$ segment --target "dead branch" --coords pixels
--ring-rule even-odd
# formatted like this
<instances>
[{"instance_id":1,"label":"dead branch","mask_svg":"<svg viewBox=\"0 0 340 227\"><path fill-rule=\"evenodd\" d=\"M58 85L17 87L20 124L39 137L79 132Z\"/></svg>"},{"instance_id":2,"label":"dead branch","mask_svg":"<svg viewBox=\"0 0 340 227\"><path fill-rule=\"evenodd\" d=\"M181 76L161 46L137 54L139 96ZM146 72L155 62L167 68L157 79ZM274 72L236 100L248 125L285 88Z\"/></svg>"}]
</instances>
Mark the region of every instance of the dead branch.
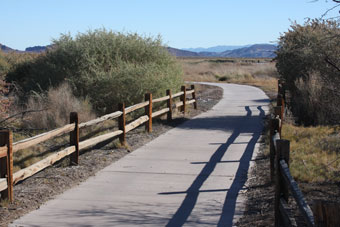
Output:
<instances>
[{"instance_id":1,"label":"dead branch","mask_svg":"<svg viewBox=\"0 0 340 227\"><path fill-rule=\"evenodd\" d=\"M15 118L15 117L20 115L23 116L28 113L30 113L39 112L44 111L48 109L42 109L38 110L28 110L17 113L8 117L1 121L0 122L1 125L2 123L8 121L10 119Z\"/></svg>"},{"instance_id":2,"label":"dead branch","mask_svg":"<svg viewBox=\"0 0 340 227\"><path fill-rule=\"evenodd\" d=\"M340 68L333 62L332 61L332 60L327 57L325 57L325 61L330 65L336 69L336 70L340 72Z\"/></svg>"}]
</instances>

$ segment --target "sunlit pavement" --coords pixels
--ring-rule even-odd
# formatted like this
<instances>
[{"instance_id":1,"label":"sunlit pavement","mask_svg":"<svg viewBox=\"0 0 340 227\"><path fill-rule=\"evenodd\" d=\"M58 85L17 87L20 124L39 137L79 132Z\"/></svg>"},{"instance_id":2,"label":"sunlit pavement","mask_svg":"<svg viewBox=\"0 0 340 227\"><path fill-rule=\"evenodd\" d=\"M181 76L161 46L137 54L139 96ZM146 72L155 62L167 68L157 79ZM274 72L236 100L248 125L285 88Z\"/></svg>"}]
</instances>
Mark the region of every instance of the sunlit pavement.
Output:
<instances>
[{"instance_id":1,"label":"sunlit pavement","mask_svg":"<svg viewBox=\"0 0 340 227\"><path fill-rule=\"evenodd\" d=\"M269 99L260 89L250 86L227 84L216 84L224 89L223 99L211 110L200 115L167 132L154 140L107 167L80 185L69 190L43 205L38 209L15 221L11 226L232 226L243 213L244 207L247 175L255 157L259 147L258 141L261 135L263 126L262 121L268 110Z\"/></svg>"}]
</instances>

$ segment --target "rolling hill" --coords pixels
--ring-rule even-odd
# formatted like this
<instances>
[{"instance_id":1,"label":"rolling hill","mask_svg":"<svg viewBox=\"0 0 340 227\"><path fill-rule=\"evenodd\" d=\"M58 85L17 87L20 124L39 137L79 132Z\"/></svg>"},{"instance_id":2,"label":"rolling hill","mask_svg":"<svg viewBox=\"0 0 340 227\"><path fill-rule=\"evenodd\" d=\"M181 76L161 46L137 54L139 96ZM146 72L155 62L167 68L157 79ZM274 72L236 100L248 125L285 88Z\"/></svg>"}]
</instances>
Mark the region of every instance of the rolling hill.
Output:
<instances>
[{"instance_id":1,"label":"rolling hill","mask_svg":"<svg viewBox=\"0 0 340 227\"><path fill-rule=\"evenodd\" d=\"M200 55L198 53L184 50L174 48L170 47L167 47L167 49L171 55L178 57L200 57Z\"/></svg>"},{"instance_id":2,"label":"rolling hill","mask_svg":"<svg viewBox=\"0 0 340 227\"><path fill-rule=\"evenodd\" d=\"M278 46L270 44L256 44L249 46L245 46L241 48L231 49L223 52L219 52L207 51L210 50L220 50L227 47L231 48L233 46L220 46L209 48L202 48L206 51L197 52L180 49L169 47L167 49L172 56L181 57L219 57L242 58L271 58L276 57L275 52ZM38 53L46 51L52 45L44 46L39 46L29 47L24 50L26 51L21 51L13 49L7 46L0 44L0 48L3 52L7 53L12 51L19 52L34 52Z\"/></svg>"},{"instance_id":3,"label":"rolling hill","mask_svg":"<svg viewBox=\"0 0 340 227\"><path fill-rule=\"evenodd\" d=\"M277 47L276 45L268 44L254 44L256 45L246 46L242 48L239 48L222 52L211 52L207 51L203 52L194 52L180 49L172 48L168 47L169 52L173 55L177 57L220 57L241 58L272 58L276 56L275 53Z\"/></svg>"},{"instance_id":4,"label":"rolling hill","mask_svg":"<svg viewBox=\"0 0 340 227\"><path fill-rule=\"evenodd\" d=\"M225 51L237 49L252 46L250 45L234 46L230 46L220 45L219 46L215 46L206 48L198 47L200 48L184 48L181 50L185 50L198 53L203 52L217 52L217 53L221 52L225 52Z\"/></svg>"},{"instance_id":5,"label":"rolling hill","mask_svg":"<svg viewBox=\"0 0 340 227\"><path fill-rule=\"evenodd\" d=\"M15 50L9 47L2 44L0 44L0 50L6 53L14 51L18 51L16 50Z\"/></svg>"},{"instance_id":6,"label":"rolling hill","mask_svg":"<svg viewBox=\"0 0 340 227\"><path fill-rule=\"evenodd\" d=\"M256 44L251 46L233 50L229 51L222 52L219 57L226 57L245 58L272 58L276 56L275 52L277 48L277 46L269 44Z\"/></svg>"}]
</instances>

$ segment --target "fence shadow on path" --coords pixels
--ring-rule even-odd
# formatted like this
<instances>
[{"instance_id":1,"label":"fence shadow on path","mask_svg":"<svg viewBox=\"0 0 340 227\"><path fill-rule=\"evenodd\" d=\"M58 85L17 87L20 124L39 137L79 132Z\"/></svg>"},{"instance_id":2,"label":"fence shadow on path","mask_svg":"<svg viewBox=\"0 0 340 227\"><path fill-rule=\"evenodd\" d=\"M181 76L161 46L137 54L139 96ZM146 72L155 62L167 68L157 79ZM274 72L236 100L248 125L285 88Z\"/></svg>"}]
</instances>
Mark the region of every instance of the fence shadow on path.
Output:
<instances>
[{"instance_id":1,"label":"fence shadow on path","mask_svg":"<svg viewBox=\"0 0 340 227\"><path fill-rule=\"evenodd\" d=\"M184 192L186 195L181 204L166 226L181 226L185 224L192 212L198 199L201 187L213 172L218 163L223 163L222 159L230 147L241 133L248 133L252 135L251 139L247 144L246 148L239 162L240 162L233 182L230 188L224 190L227 192L220 218L218 222L218 226L232 226L232 222L235 212L236 204L236 200L240 190L242 190L247 179L247 174L256 143L260 137L262 132L262 120L266 114L260 105L256 107L260 112L258 116L253 116L249 106L246 106L245 109L247 113L246 116L226 116L222 118L196 118L177 127L196 129L219 130L227 131L231 131L232 133L226 142L220 145L210 158L205 164L201 171L188 189ZM175 192L165 192L159 194L167 195L172 194ZM211 190L209 191L213 192L216 190Z\"/></svg>"}]
</instances>

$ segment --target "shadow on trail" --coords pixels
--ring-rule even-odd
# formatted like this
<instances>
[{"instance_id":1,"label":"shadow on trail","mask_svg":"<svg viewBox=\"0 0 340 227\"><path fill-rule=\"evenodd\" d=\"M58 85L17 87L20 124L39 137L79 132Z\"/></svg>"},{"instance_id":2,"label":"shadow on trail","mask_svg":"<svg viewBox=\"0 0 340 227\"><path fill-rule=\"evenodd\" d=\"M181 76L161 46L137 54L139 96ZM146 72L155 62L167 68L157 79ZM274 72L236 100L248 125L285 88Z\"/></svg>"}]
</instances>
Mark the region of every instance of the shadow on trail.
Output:
<instances>
[{"instance_id":1,"label":"shadow on trail","mask_svg":"<svg viewBox=\"0 0 340 227\"><path fill-rule=\"evenodd\" d=\"M236 201L239 192L243 187L246 181L250 162L252 157L255 145L261 134L262 130L262 119L265 115L265 113L259 105L257 108L261 114L257 116L253 116L249 106L244 107L247 112L246 116L241 117L229 116L223 117L224 119L217 124L210 124L219 119L192 119L197 123L191 124L192 120L179 126L179 127L196 129L225 130L232 131L231 135L226 142L220 145L207 162L203 162L205 165L199 174L188 189L184 192L179 193L186 193L186 196L178 209L166 226L181 226L185 224L192 212L198 199L199 193L204 191L200 190L200 189L204 183L213 172L217 164L221 162L230 145L234 143L237 137L242 133L248 133L252 135L251 139L248 143L246 148L240 160L239 161L240 163L233 182L230 188L225 190L227 193L219 221L217 226L232 226L232 221L235 213ZM166 195L176 194L176 192L165 192L159 194ZM214 192L215 190L211 190L207 192ZM221 189L216 190L221 191Z\"/></svg>"},{"instance_id":2,"label":"shadow on trail","mask_svg":"<svg viewBox=\"0 0 340 227\"><path fill-rule=\"evenodd\" d=\"M217 226L232 226L232 223L235 212L236 204L237 197L239 192L243 187L247 179L248 170L249 170L250 161L252 157L256 142L257 142L261 135L260 133L254 133L245 150L240 160L240 163L233 182L229 189L225 199L220 219ZM261 118L265 116L265 114L261 107L257 107L260 111L260 116Z\"/></svg>"}]
</instances>

